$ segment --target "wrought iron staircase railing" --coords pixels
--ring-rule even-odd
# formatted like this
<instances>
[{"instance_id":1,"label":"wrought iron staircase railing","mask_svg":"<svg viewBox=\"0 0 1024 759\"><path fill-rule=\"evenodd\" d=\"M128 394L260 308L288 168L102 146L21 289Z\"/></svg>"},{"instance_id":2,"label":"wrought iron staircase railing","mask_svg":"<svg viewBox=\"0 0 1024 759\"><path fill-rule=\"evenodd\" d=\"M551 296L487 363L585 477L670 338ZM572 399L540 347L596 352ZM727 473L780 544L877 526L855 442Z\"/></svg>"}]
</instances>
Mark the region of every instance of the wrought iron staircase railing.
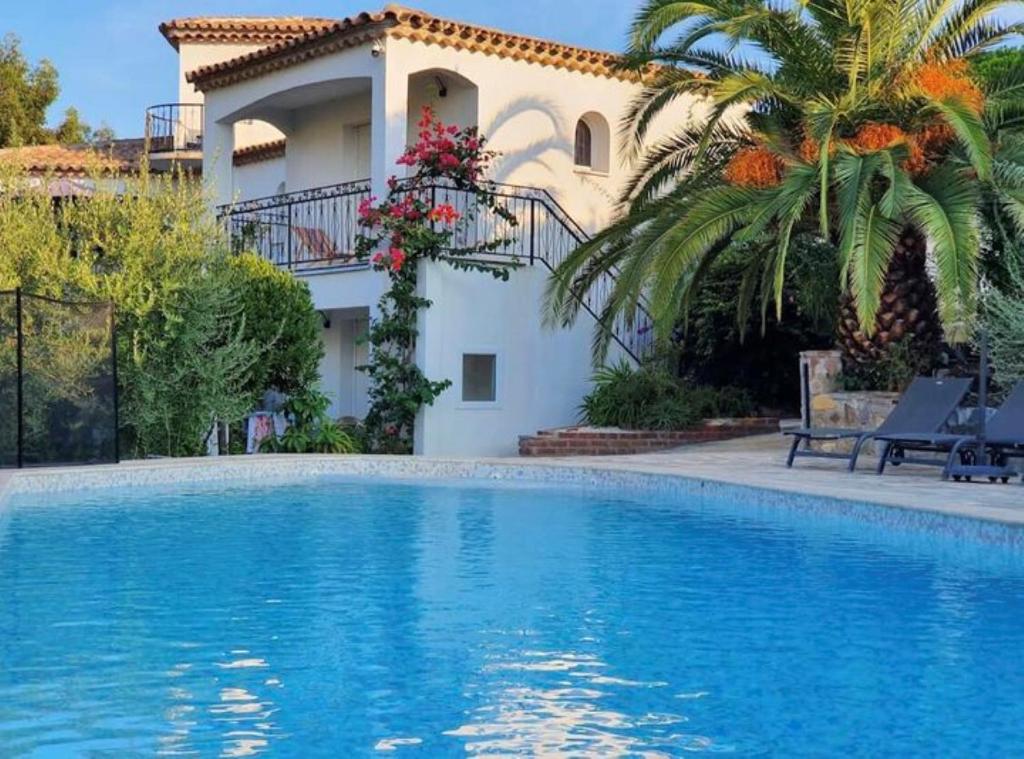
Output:
<instances>
[{"instance_id":1,"label":"wrought iron staircase railing","mask_svg":"<svg viewBox=\"0 0 1024 759\"><path fill-rule=\"evenodd\" d=\"M481 247L488 242L502 239L506 244L490 255L510 256L530 265L540 265L552 273L582 244L590 239L589 235L565 210L546 189L490 182L485 188L516 220L515 226L496 214L484 213L469 213L471 221L463 226L453 244L461 248ZM637 362L653 351L654 342L653 320L642 301L631 319L619 313L608 324L602 315L616 284L618 271L613 269L600 275L589 289L576 295L579 304L594 320L608 330L613 341ZM464 218L478 201L473 192L439 184L419 188L419 192L431 192L431 206L441 203L451 204Z\"/></svg>"},{"instance_id":2,"label":"wrought iron staircase railing","mask_svg":"<svg viewBox=\"0 0 1024 759\"><path fill-rule=\"evenodd\" d=\"M355 241L359 231L358 205L370 196L370 181L364 180L257 199L218 209L229 231L233 251L253 251L276 264L299 273L367 267L354 258ZM452 245L459 248L477 248L499 239L505 244L488 254L499 258L513 257L524 264L542 266L552 272L590 236L545 189L494 183L485 187L517 222L513 224L497 214L473 212L478 201L474 193L443 184L417 187L416 192L430 192L432 206L447 202L465 218ZM613 341L637 362L653 349L653 322L642 303L632 319L619 314L608 324L601 316L615 286L618 272L614 270L603 273L589 290L576 295L582 309L608 330Z\"/></svg>"}]
</instances>

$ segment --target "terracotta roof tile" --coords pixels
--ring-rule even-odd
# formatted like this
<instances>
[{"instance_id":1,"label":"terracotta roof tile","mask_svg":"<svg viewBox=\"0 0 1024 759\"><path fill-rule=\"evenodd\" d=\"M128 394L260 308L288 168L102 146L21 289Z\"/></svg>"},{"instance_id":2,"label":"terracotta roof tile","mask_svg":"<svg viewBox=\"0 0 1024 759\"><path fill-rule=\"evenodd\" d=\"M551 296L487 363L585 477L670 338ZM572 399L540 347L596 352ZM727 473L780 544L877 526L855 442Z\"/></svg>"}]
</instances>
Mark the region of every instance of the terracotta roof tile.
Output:
<instances>
[{"instance_id":1,"label":"terracotta roof tile","mask_svg":"<svg viewBox=\"0 0 1024 759\"><path fill-rule=\"evenodd\" d=\"M237 149L233 151L233 166L242 166L283 157L286 152L286 138L272 141L260 143Z\"/></svg>"},{"instance_id":2,"label":"terracotta roof tile","mask_svg":"<svg viewBox=\"0 0 1024 759\"><path fill-rule=\"evenodd\" d=\"M162 23L159 29L168 42L177 49L182 42L206 44L229 43L245 43L268 44L301 36L310 32L335 24L333 19L295 16L291 17L192 17L175 19Z\"/></svg>"},{"instance_id":3,"label":"terracotta roof tile","mask_svg":"<svg viewBox=\"0 0 1024 759\"><path fill-rule=\"evenodd\" d=\"M561 68L601 76L632 80L637 78L637 73L617 68L620 57L612 53L593 50L436 17L424 12L400 6L388 5L382 11L361 13L290 39L279 41L259 50L225 61L201 67L185 75L199 90L208 91L267 73L387 36Z\"/></svg>"},{"instance_id":4,"label":"terracotta roof tile","mask_svg":"<svg viewBox=\"0 0 1024 759\"><path fill-rule=\"evenodd\" d=\"M144 139L123 139L100 145L37 145L0 149L0 165L12 165L31 174L50 174L68 177L77 177L106 172L120 173L138 170L141 158L145 150Z\"/></svg>"}]
</instances>

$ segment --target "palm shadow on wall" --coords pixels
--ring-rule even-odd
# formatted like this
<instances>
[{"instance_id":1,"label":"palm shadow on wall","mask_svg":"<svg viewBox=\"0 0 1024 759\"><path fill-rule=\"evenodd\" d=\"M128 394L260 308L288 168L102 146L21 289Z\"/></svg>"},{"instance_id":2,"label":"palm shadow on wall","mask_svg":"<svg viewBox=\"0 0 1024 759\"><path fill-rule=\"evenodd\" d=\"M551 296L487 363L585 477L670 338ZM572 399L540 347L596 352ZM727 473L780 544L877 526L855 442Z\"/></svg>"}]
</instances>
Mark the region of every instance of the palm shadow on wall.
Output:
<instances>
[{"instance_id":1,"label":"palm shadow on wall","mask_svg":"<svg viewBox=\"0 0 1024 759\"><path fill-rule=\"evenodd\" d=\"M572 207L579 216L595 218L604 210L595 203L581 209L578 198L571 204L566 203L566 196L578 186L565 187L563 183L558 181L557 169L550 160L551 153L561 152L571 161L574 148L573 141L566 136L573 133L568 121L576 115L564 113L553 100L537 96L528 96L513 100L494 115L489 123L480 129L492 142L496 142L502 137L508 137L511 130L513 137L506 141L515 145L514 133L516 119L541 115L548 136L516 147L514 152L505 152L496 159L492 169L492 180L501 183L512 183L517 173L527 167L541 170L545 176L543 180L532 179L528 184L549 190L559 203ZM585 182L591 189L603 194L609 200L614 202L614 198L605 189L582 174L577 179L581 188ZM580 223L587 218L579 218Z\"/></svg>"}]
</instances>

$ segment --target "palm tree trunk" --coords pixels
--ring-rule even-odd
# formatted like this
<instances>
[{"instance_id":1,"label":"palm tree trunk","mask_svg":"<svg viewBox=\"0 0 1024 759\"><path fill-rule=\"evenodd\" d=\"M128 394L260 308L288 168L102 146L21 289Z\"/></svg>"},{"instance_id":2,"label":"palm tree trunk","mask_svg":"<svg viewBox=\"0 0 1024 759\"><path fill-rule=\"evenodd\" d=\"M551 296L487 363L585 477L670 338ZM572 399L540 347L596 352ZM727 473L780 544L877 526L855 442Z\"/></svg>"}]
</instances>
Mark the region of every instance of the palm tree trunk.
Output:
<instances>
[{"instance_id":1,"label":"palm tree trunk","mask_svg":"<svg viewBox=\"0 0 1024 759\"><path fill-rule=\"evenodd\" d=\"M926 270L926 240L916 228L906 227L891 260L883 289L874 333L868 336L861 328L852 296L848 293L842 297L838 328L838 339L847 361L862 365L882 360L896 344L912 338L914 354L935 356L942 338L942 331L937 312L935 288Z\"/></svg>"}]
</instances>

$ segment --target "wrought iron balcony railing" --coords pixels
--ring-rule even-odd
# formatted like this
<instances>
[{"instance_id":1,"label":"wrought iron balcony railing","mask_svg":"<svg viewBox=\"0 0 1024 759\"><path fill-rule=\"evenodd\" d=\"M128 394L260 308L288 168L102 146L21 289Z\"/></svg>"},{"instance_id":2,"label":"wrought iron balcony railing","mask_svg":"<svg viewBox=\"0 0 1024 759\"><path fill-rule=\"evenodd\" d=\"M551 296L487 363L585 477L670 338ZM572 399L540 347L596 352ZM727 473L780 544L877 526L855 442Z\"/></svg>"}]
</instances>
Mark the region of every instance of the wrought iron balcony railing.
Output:
<instances>
[{"instance_id":1,"label":"wrought iron balcony railing","mask_svg":"<svg viewBox=\"0 0 1024 759\"><path fill-rule=\"evenodd\" d=\"M355 241L359 231L358 205L370 195L369 179L254 200L218 209L228 228L233 252L252 251L274 263L300 273L329 269L366 268L366 264L354 258ZM486 188L516 221L515 225L498 215L480 211L476 194L441 184L415 189L420 193L430 193L430 205L449 204L465 219L452 243L455 248L477 250L498 240L504 243L486 255L504 258L512 257L524 265L539 265L552 272L589 236L546 190L495 183ZM637 361L653 349L653 323L642 303L631 318L621 315L607 317L604 312L615 286L618 271L609 271L601 275L590 289L576 294L580 307L611 332L612 339Z\"/></svg>"},{"instance_id":2,"label":"wrought iron balcony railing","mask_svg":"<svg viewBox=\"0 0 1024 759\"><path fill-rule=\"evenodd\" d=\"M220 208L220 215L226 222L233 252L252 252L280 266L293 270L364 267L355 258L355 241L358 230L358 206L370 194L369 179L262 198Z\"/></svg>"},{"instance_id":3,"label":"wrought iron balcony railing","mask_svg":"<svg viewBox=\"0 0 1024 759\"><path fill-rule=\"evenodd\" d=\"M203 104L168 103L149 107L146 112L145 136L150 154L157 154L181 152L198 152L202 150L203 114Z\"/></svg>"}]
</instances>

